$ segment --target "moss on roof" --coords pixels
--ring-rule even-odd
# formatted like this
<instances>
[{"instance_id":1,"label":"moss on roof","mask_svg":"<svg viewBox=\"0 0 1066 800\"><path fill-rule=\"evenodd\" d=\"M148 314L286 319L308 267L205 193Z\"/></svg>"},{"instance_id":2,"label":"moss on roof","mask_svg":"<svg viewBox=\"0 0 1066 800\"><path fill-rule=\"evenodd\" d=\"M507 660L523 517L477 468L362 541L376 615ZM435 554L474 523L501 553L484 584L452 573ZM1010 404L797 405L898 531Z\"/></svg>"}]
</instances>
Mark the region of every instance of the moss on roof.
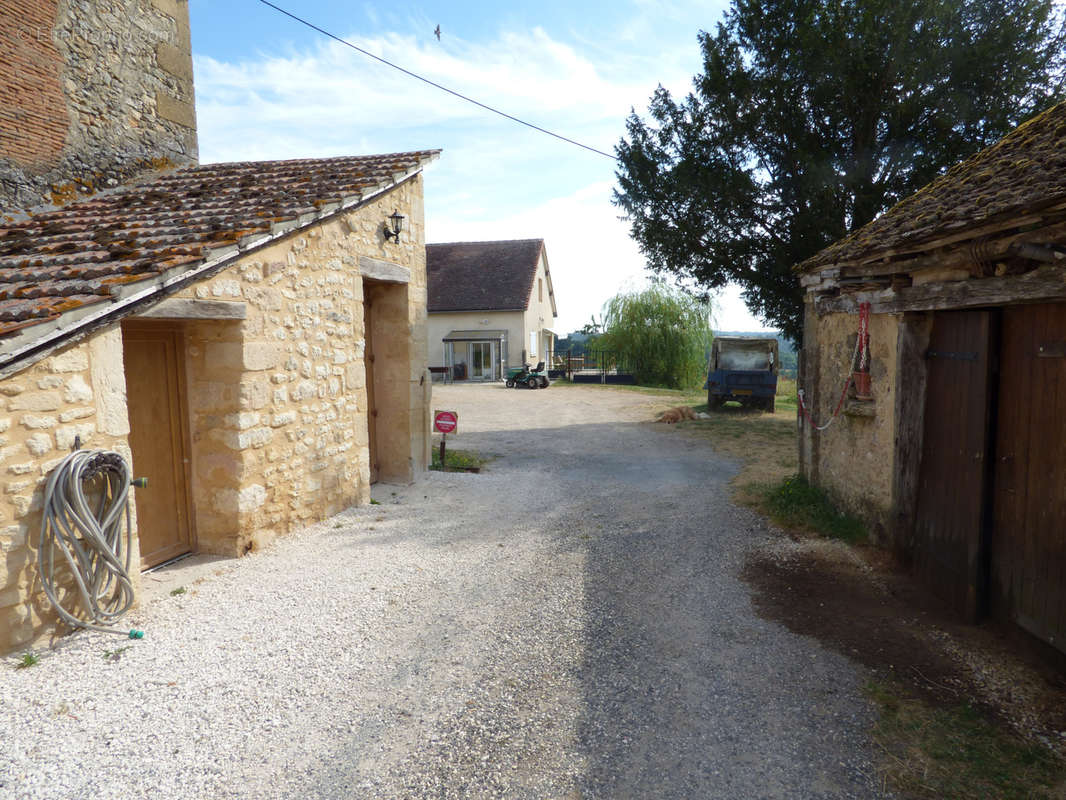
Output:
<instances>
[{"instance_id":1,"label":"moss on roof","mask_svg":"<svg viewBox=\"0 0 1066 800\"><path fill-rule=\"evenodd\" d=\"M946 234L973 228L996 219L1017 215L1066 200L1066 105L1065 101L1028 120L998 142L957 165L873 221L798 265L796 270L806 272L838 264L870 259L893 248L931 244Z\"/></svg>"}]
</instances>

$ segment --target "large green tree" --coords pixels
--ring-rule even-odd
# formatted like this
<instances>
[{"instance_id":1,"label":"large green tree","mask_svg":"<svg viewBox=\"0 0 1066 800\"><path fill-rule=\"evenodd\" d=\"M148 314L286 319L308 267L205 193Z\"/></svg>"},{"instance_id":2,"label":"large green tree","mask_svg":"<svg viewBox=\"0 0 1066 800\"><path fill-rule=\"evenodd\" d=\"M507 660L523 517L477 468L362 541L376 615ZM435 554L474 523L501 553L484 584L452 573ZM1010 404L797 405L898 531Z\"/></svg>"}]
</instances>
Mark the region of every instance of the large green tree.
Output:
<instances>
[{"instance_id":1,"label":"large green tree","mask_svg":"<svg viewBox=\"0 0 1066 800\"><path fill-rule=\"evenodd\" d=\"M660 281L642 290L623 292L610 299L604 307L603 332L597 337L595 345L614 352L628 362L638 384L682 388L691 388L699 385L706 376L708 354L712 338L710 322L711 308L709 303L679 289L675 289Z\"/></svg>"},{"instance_id":2,"label":"large green tree","mask_svg":"<svg viewBox=\"0 0 1066 800\"><path fill-rule=\"evenodd\" d=\"M633 112L617 151L619 163L615 201L626 213L634 236L653 270L711 290L736 281L750 309L798 342L801 334L802 296L791 268L925 185L941 171L1000 138L1020 122L1058 100L1062 90L1064 25L1051 0L993 0L958 2L937 0L735 0L715 33L700 32L704 64L689 96L677 101L661 85L651 98L648 121Z\"/></svg>"}]
</instances>

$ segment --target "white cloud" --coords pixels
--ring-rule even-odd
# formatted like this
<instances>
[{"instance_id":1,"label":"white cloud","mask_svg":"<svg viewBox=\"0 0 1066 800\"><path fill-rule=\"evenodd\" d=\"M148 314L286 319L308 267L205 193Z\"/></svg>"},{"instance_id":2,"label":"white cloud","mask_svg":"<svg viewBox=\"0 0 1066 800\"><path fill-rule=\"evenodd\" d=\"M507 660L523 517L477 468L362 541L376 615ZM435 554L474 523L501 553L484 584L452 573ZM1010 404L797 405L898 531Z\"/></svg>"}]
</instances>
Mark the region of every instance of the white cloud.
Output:
<instances>
[{"instance_id":1,"label":"white cloud","mask_svg":"<svg viewBox=\"0 0 1066 800\"><path fill-rule=\"evenodd\" d=\"M493 220L468 220L450 216L446 209L433 210L427 198L427 237L430 242L544 238L559 315L556 327L562 334L582 327L594 312L598 317L603 304L625 285L640 285L644 279L643 261L636 244L629 236L626 224L617 218L617 211L606 200L610 198L611 184L597 183L582 188L573 194L553 199L510 216Z\"/></svg>"},{"instance_id":2,"label":"white cloud","mask_svg":"<svg viewBox=\"0 0 1066 800\"><path fill-rule=\"evenodd\" d=\"M201 149L204 160L229 160L235 150L245 150L247 139L238 132L254 130L253 142L276 158L307 154L307 147L348 149L351 141L362 135L376 141L396 137L399 132L461 126L514 125L485 110L399 72L333 41L309 51L230 63L201 55L196 58L197 104L201 134ZM452 39L446 47L394 33L371 39L350 38L360 47L461 93L543 127L581 128L596 140L588 143L609 151L621 130L620 122L636 97L644 97L649 90L643 77L633 83L607 81L590 61L538 28L528 33L503 33L491 42L478 44Z\"/></svg>"},{"instance_id":3,"label":"white cloud","mask_svg":"<svg viewBox=\"0 0 1066 800\"><path fill-rule=\"evenodd\" d=\"M318 46L226 61L200 54L195 58L200 153L204 162L325 156L442 147L445 153L426 175L427 230L431 241L526 238L545 238L560 315L557 327L564 332L581 327L619 289L644 282L644 261L610 201L615 163L521 126L438 90L333 41ZM428 36L426 19L409 20L403 29L370 37L351 35L349 40L367 50L477 100L609 153L624 131L624 121L632 106L642 110L657 82L683 92L700 63L694 28L671 27L670 42L651 36L659 21L625 19L594 41L574 36L570 45L539 27L498 32L491 40L474 42L449 34L440 43ZM623 47L619 35L636 37Z\"/></svg>"},{"instance_id":4,"label":"white cloud","mask_svg":"<svg viewBox=\"0 0 1066 800\"><path fill-rule=\"evenodd\" d=\"M606 301L619 292L644 286L650 274L645 270L645 261L636 244L629 236L628 224L618 218L618 210L608 203L613 185L603 181L583 187L573 194L553 199L510 216L491 220L449 215L447 205L435 209L432 195L427 197L427 239L431 242L471 241L535 238L545 239L559 315L555 328L562 334L581 328L594 313L598 318ZM715 301L715 327L719 329L754 331L766 328L746 311L738 287L727 287Z\"/></svg>"}]
</instances>

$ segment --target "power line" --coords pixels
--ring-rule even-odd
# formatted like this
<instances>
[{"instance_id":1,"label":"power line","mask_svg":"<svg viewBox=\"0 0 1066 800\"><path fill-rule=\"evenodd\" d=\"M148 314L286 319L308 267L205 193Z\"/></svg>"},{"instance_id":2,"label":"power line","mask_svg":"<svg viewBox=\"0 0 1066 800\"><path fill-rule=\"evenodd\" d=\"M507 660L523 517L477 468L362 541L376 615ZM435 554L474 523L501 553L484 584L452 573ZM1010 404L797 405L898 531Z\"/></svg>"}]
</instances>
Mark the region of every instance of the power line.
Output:
<instances>
[{"instance_id":1,"label":"power line","mask_svg":"<svg viewBox=\"0 0 1066 800\"><path fill-rule=\"evenodd\" d=\"M616 161L615 156L579 142L504 112L444 86L400 66L362 48L266 0L258 0L263 4L319 33L422 82L512 121L576 146Z\"/></svg>"}]
</instances>

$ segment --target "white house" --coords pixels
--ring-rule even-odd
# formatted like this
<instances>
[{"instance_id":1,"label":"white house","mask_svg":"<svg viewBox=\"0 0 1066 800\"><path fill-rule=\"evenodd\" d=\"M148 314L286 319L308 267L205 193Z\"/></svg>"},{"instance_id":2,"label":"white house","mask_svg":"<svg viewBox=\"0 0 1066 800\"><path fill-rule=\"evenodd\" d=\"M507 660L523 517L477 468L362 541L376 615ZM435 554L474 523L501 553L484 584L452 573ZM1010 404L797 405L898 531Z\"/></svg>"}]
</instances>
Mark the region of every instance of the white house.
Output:
<instances>
[{"instance_id":1,"label":"white house","mask_svg":"<svg viewBox=\"0 0 1066 800\"><path fill-rule=\"evenodd\" d=\"M557 312L544 241L540 239L430 244L426 245L428 294L428 343L429 363L433 372L454 380L488 381L502 379L508 367L518 367L525 363L550 362L556 332L553 327Z\"/></svg>"}]
</instances>

